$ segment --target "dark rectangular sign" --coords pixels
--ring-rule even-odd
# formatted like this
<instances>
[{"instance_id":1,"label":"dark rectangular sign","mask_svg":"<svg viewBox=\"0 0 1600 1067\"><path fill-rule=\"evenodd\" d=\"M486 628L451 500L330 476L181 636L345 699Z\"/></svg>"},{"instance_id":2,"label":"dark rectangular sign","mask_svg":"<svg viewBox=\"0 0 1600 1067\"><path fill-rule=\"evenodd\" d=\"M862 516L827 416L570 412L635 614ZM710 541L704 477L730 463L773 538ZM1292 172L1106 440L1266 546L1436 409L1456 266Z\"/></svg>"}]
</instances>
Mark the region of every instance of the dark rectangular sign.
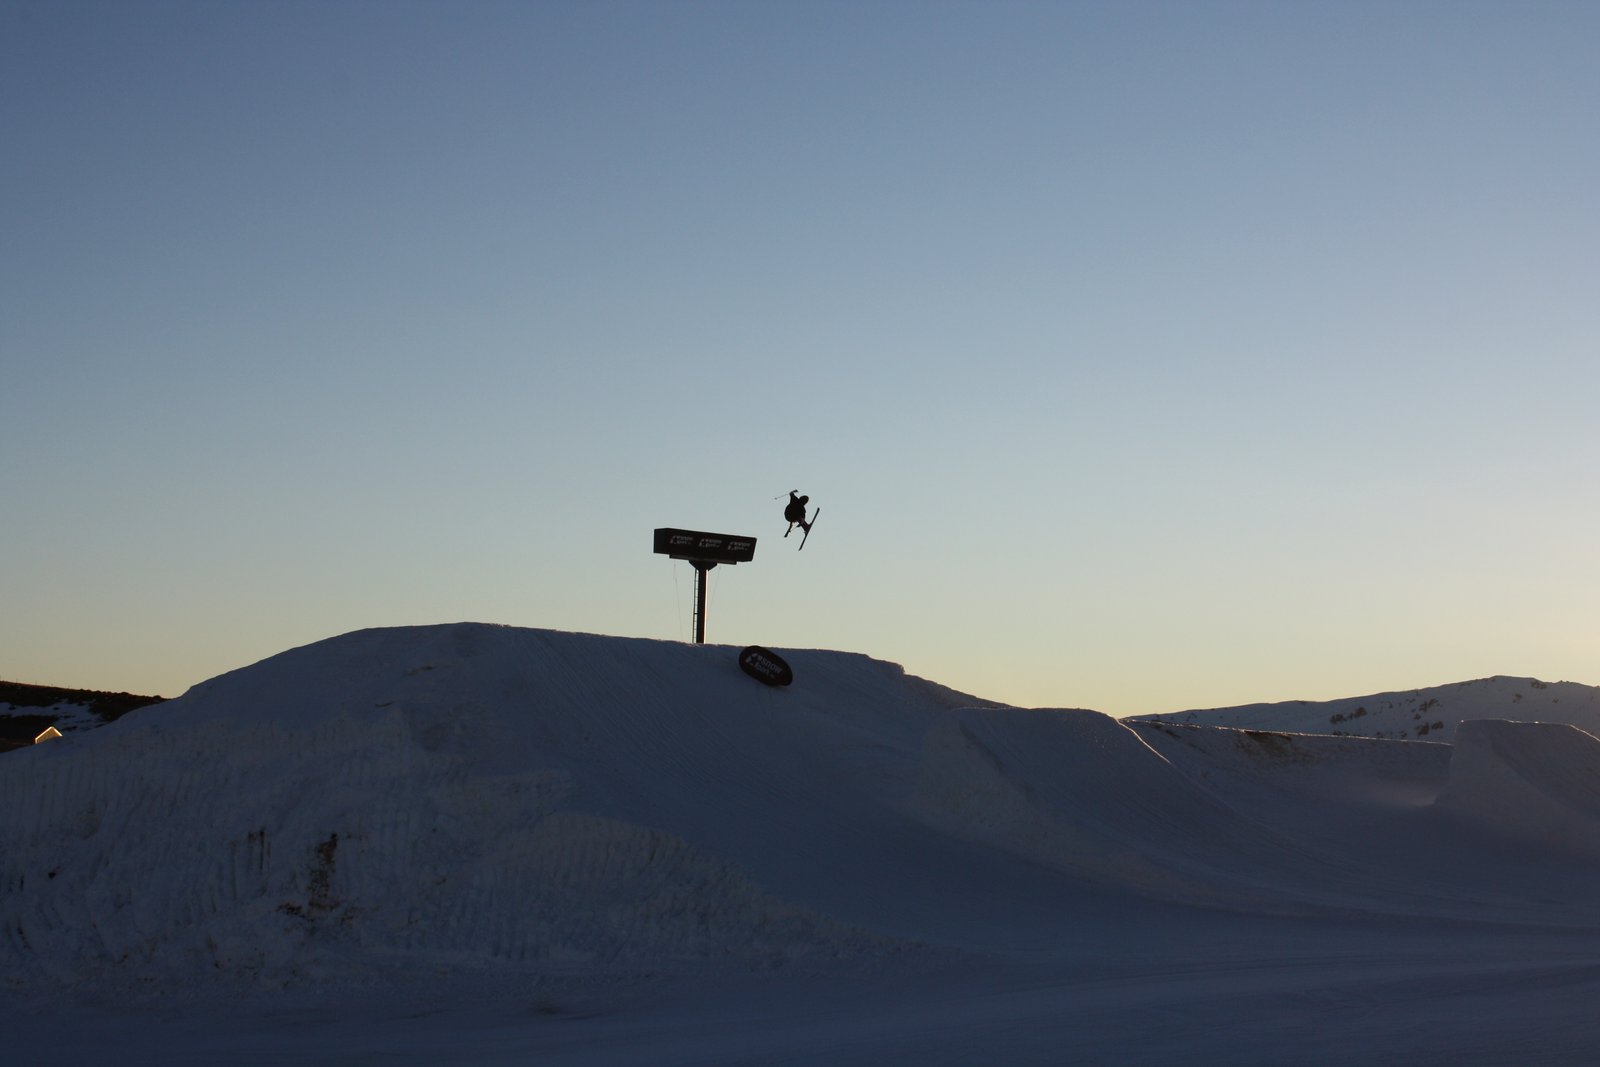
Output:
<instances>
[{"instance_id":1,"label":"dark rectangular sign","mask_svg":"<svg viewBox=\"0 0 1600 1067\"><path fill-rule=\"evenodd\" d=\"M654 532L654 552L689 561L736 564L753 560L756 538L658 527Z\"/></svg>"}]
</instances>

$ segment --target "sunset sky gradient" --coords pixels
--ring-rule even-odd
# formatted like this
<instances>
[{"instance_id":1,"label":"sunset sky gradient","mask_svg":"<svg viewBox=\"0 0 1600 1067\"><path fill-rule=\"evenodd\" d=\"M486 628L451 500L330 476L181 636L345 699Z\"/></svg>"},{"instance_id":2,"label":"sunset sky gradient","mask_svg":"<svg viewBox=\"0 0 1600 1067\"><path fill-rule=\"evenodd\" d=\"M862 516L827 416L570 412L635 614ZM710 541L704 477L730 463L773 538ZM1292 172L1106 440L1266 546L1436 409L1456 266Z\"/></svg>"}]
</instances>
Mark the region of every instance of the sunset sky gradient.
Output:
<instances>
[{"instance_id":1,"label":"sunset sky gradient","mask_svg":"<svg viewBox=\"0 0 1600 1067\"><path fill-rule=\"evenodd\" d=\"M9 2L0 7L0 552L0 679L166 694L296 645L362 627L466 620L686 640L693 571L649 551L657 525L758 536L754 562L711 572L710 641L860 651L985 698L1129 714L1291 698L1324 699L1508 673L1598 683L1600 282L1600 5L1576 3L835 3ZM803 555L780 536L790 488L825 510Z\"/></svg>"}]
</instances>

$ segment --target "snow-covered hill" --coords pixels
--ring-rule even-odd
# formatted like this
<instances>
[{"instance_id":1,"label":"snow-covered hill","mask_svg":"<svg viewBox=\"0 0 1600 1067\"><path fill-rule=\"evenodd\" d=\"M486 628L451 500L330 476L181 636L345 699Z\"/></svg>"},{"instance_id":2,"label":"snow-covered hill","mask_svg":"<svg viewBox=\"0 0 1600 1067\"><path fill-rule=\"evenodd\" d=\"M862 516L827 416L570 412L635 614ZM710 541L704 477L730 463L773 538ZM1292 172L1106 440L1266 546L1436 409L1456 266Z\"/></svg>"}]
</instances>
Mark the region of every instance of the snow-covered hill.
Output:
<instances>
[{"instance_id":1,"label":"snow-covered hill","mask_svg":"<svg viewBox=\"0 0 1600 1067\"><path fill-rule=\"evenodd\" d=\"M1163 1062L1178 1054L1283 1063L1321 1004L1348 1004L1358 987L1388 988L1347 1062L1441 1046L1453 1063L1528 1045L1528 1019L1591 1051L1600 1046L1600 1022L1566 1009L1600 990L1600 740L1568 724L1470 722L1453 745L1118 721L1094 712L995 707L857 654L785 649L796 683L770 690L737 670L737 649L464 624L363 631L284 653L112 724L0 758L0 989L27 1006L16 1040L83 1063L137 1031L162 1048L270 1048L278 1058L379 1054L394 1033L414 1062ZM164 1006L138 1019L81 1010L65 1028L59 1013L114 994ZM199 1004L208 1025L174 1036L172 1004ZM1499 1001L1506 983L1532 973L1547 993ZM322 1022L308 1031L266 1024L292 1008ZM1436 1024L1465 1010L1476 1020L1441 1039Z\"/></svg>"},{"instance_id":2,"label":"snow-covered hill","mask_svg":"<svg viewBox=\"0 0 1600 1067\"><path fill-rule=\"evenodd\" d=\"M1478 718L1566 723L1600 735L1600 688L1567 681L1550 683L1533 678L1494 677L1427 688L1326 701L1286 701L1132 717L1139 721L1160 721L1199 725L1397 739L1451 740L1461 722Z\"/></svg>"}]
</instances>

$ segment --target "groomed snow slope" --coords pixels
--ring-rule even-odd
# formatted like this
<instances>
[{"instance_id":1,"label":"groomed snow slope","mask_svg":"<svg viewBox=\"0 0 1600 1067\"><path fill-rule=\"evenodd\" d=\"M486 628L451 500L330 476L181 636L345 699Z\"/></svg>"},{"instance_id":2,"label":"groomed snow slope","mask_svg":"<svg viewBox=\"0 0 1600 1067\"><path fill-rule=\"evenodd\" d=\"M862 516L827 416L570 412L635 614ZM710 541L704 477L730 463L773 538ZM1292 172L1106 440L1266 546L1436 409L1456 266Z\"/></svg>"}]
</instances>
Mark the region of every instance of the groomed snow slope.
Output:
<instances>
[{"instance_id":1,"label":"groomed snow slope","mask_svg":"<svg viewBox=\"0 0 1600 1067\"><path fill-rule=\"evenodd\" d=\"M734 649L467 624L362 631L284 653L106 727L6 756L0 774L0 972L12 989L136 983L146 989L185 989L212 982L377 982L402 971L497 970L530 974L865 969L959 953L1035 950L1111 900L1264 915L1419 915L1480 920L1600 924L1600 804L1594 799L1600 744L1582 733L1469 728L1462 748L1121 723L1094 712L993 708L860 655L785 650L798 679L788 690L767 689L737 671ZM1510 876L1476 849L1489 838L1520 874ZM1559 807L1564 820L1553 843L1548 814Z\"/></svg>"},{"instance_id":2,"label":"groomed snow slope","mask_svg":"<svg viewBox=\"0 0 1600 1067\"><path fill-rule=\"evenodd\" d=\"M0 780L0 802L11 815L0 830L0 969L13 980L47 977L64 982L121 975L177 985L222 975L311 976L388 966L465 961L569 967L716 960L759 966L813 956L829 959L886 953L894 943L763 890L752 870L778 885L821 858L811 856L883 806L871 799L875 753L905 748L899 733L958 698L859 657L831 657L807 689L775 694L729 668L726 650L469 625L362 632L287 653L206 683L143 716L9 757Z\"/></svg>"},{"instance_id":3,"label":"groomed snow slope","mask_svg":"<svg viewBox=\"0 0 1600 1067\"><path fill-rule=\"evenodd\" d=\"M1098 713L991 707L857 654L782 650L798 676L790 689L769 690L739 672L734 649L463 624L363 631L284 653L109 725L0 758L0 970L9 1057L35 1064L261 1062L523 1065L804 1064L1316 1063L1589 1064L1600 1045L1600 862L1595 739L1569 728L1472 722L1456 746L1116 721Z\"/></svg>"}]
</instances>

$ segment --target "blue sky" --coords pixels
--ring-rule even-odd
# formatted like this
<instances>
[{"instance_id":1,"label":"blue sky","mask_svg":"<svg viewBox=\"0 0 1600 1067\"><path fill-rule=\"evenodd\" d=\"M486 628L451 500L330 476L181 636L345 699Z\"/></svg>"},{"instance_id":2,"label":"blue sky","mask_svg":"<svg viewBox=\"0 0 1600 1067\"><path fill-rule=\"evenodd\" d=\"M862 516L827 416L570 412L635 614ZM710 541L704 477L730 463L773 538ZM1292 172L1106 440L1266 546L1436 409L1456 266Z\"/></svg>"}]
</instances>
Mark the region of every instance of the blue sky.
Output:
<instances>
[{"instance_id":1,"label":"blue sky","mask_svg":"<svg viewBox=\"0 0 1600 1067\"><path fill-rule=\"evenodd\" d=\"M712 572L711 641L859 650L985 698L1128 713L1407 688L1508 672L1597 683L1597 332L1600 8L1582 3L10 3L0 6L0 322L1 678L169 694L282 649L366 626L473 620L684 640L693 572L650 553L650 530L663 524L759 536L755 562ZM803 555L783 540L780 496L797 487L826 511Z\"/></svg>"}]
</instances>

